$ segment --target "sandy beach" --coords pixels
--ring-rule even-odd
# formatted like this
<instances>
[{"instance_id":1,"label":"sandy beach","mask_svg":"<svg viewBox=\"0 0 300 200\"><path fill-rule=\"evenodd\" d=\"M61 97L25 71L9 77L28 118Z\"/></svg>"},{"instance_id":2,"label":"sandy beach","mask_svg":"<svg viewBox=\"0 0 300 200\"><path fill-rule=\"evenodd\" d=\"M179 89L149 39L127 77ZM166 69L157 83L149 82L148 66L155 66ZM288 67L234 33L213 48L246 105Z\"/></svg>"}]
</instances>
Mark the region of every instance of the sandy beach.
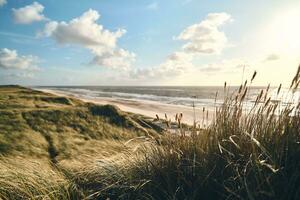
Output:
<instances>
[{"instance_id":1,"label":"sandy beach","mask_svg":"<svg viewBox=\"0 0 300 200\"><path fill-rule=\"evenodd\" d=\"M105 105L107 104L114 105L120 108L122 111L134 113L143 115L148 117L155 118L157 113L160 118L164 118L166 113L169 119L170 118L174 121L176 113L183 113L183 123L192 125L194 121L194 114L197 124L201 125L209 123L212 119L214 111L214 108L210 107L205 107L205 111L203 114L203 108L195 108L195 115L193 108L187 106L167 104L152 101L140 100L132 100L116 98L99 97L95 98L90 98L84 97L70 93L56 90L48 89L38 89L41 91L51 93L56 95L65 96L76 98L86 102L91 102L96 104Z\"/></svg>"}]
</instances>

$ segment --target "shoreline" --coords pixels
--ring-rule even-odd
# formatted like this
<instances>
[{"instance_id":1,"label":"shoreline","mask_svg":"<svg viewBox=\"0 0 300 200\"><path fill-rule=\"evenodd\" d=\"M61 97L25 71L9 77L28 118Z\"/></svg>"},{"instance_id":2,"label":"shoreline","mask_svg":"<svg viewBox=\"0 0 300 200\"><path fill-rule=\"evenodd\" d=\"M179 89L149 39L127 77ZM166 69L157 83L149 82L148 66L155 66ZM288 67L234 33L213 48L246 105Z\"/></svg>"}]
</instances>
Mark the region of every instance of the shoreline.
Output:
<instances>
[{"instance_id":1,"label":"shoreline","mask_svg":"<svg viewBox=\"0 0 300 200\"><path fill-rule=\"evenodd\" d=\"M94 104L104 105L108 104L113 105L119 107L122 111L139 114L152 118L156 118L156 114L161 118L165 119L165 114L173 121L175 121L175 117L176 113L183 113L183 118L182 122L193 126L194 120L194 113L193 108L181 105L175 105L143 100L143 101L139 100L119 99L106 97L102 97L90 98L84 97L70 93L57 90L47 89L35 89L44 92L54 94L54 95L70 97L79 99L85 102L96 103ZM205 111L203 114L203 108L197 108L196 106L195 111L196 120L197 124L206 125L213 120L214 107L205 107ZM208 115L206 114L208 110Z\"/></svg>"}]
</instances>

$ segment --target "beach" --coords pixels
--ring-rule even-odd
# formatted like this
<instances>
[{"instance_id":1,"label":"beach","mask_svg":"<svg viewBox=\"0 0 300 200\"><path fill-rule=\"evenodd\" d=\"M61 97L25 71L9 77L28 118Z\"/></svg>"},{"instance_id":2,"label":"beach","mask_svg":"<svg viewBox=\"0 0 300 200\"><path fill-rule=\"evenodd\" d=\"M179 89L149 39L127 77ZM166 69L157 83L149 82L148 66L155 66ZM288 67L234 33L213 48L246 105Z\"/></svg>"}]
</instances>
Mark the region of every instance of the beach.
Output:
<instances>
[{"instance_id":1,"label":"beach","mask_svg":"<svg viewBox=\"0 0 300 200\"><path fill-rule=\"evenodd\" d=\"M70 97L77 98L85 102L89 102L97 104L102 105L110 104L119 107L122 111L129 112L139 114L152 118L156 118L156 114L161 118L165 118L165 113L173 122L175 119L175 115L181 113L183 114L182 122L191 125L194 123L194 117L197 124L202 125L207 125L213 119L214 107L205 107L205 111L203 113L203 107L195 107L195 108L182 105L177 105L157 102L153 101L145 100L139 100L127 99L104 97L91 97L83 96L72 93L59 90L49 89L38 89L41 91L50 93L61 96L66 96Z\"/></svg>"}]
</instances>

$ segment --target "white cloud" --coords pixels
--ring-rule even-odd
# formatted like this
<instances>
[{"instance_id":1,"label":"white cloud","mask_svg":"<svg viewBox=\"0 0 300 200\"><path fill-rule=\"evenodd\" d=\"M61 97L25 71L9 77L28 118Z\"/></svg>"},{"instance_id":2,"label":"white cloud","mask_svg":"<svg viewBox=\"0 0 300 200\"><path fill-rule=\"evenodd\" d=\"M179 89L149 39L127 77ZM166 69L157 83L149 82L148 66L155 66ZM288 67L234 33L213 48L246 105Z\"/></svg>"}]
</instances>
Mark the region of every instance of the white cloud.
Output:
<instances>
[{"instance_id":1,"label":"white cloud","mask_svg":"<svg viewBox=\"0 0 300 200\"><path fill-rule=\"evenodd\" d=\"M128 69L131 67L131 63L135 61L135 54L133 53L131 53L123 49L115 49L117 50L109 51L96 55L94 57L91 63L92 64L103 66L106 66L114 68L118 67L119 68Z\"/></svg>"},{"instance_id":2,"label":"white cloud","mask_svg":"<svg viewBox=\"0 0 300 200\"><path fill-rule=\"evenodd\" d=\"M47 20L47 19L43 14L44 6L37 2L34 2L33 4L17 9L13 8L12 10L15 23L22 24L29 24L33 22Z\"/></svg>"},{"instance_id":3,"label":"white cloud","mask_svg":"<svg viewBox=\"0 0 300 200\"><path fill-rule=\"evenodd\" d=\"M7 2L6 0L0 0L0 7L5 5Z\"/></svg>"},{"instance_id":4,"label":"white cloud","mask_svg":"<svg viewBox=\"0 0 300 200\"><path fill-rule=\"evenodd\" d=\"M244 69L245 71L250 69L251 66L252 68L253 63L249 63L249 61L242 59L226 59L228 60L224 60L217 62L208 64L200 66L198 69L200 72L209 73L209 74L212 73L233 73L242 71L244 67Z\"/></svg>"},{"instance_id":5,"label":"white cloud","mask_svg":"<svg viewBox=\"0 0 300 200\"><path fill-rule=\"evenodd\" d=\"M254 70L260 69L256 62L251 62L251 63L246 60L241 58L233 59L229 59L219 60L215 62L210 62L207 64L200 64L192 63L193 56L191 54L187 54L183 52L175 52L175 53L167 57L165 61L161 64L156 66L151 67L142 69L137 69L131 72L129 81L136 81L132 84L137 84L141 82L148 85L194 85L222 85L226 81L232 85L238 85L242 82L249 78L249 74L251 76Z\"/></svg>"},{"instance_id":6,"label":"white cloud","mask_svg":"<svg viewBox=\"0 0 300 200\"><path fill-rule=\"evenodd\" d=\"M44 37L42 36L48 37L52 36L51 35L56 29L58 25L58 22L54 21L51 21L47 23L42 31L39 31L37 34L38 37Z\"/></svg>"},{"instance_id":7,"label":"white cloud","mask_svg":"<svg viewBox=\"0 0 300 200\"><path fill-rule=\"evenodd\" d=\"M132 72L131 75L132 77L140 79L141 78L165 78L174 76L178 76L188 72L189 71L194 67L192 63L191 64L192 56L187 54L183 52L175 52L166 58L166 60L162 63L160 65L149 68L142 69L138 69Z\"/></svg>"},{"instance_id":8,"label":"white cloud","mask_svg":"<svg viewBox=\"0 0 300 200\"><path fill-rule=\"evenodd\" d=\"M183 46L183 50L188 53L201 54L217 54L221 52L226 46L228 41L225 33L219 30L220 26L232 20L232 18L229 14L225 13L210 13L204 20L197 24L190 26L183 31L183 32L176 38L180 40L189 41Z\"/></svg>"},{"instance_id":9,"label":"white cloud","mask_svg":"<svg viewBox=\"0 0 300 200\"><path fill-rule=\"evenodd\" d=\"M90 50L94 54L94 58L90 63L92 64L115 68L119 67L122 68L128 68L135 59L135 55L132 53L118 47L117 44L117 40L125 34L127 30L119 29L114 32L105 29L102 25L97 23L97 21L100 17L100 15L97 11L90 9L84 13L80 17L72 19L70 22L60 22L52 21L46 24L44 30L38 33L38 36L46 36L51 37L59 44L73 44L82 46Z\"/></svg>"},{"instance_id":10,"label":"white cloud","mask_svg":"<svg viewBox=\"0 0 300 200\"><path fill-rule=\"evenodd\" d=\"M187 77L191 76L196 80L198 79L194 77L204 78L211 77L218 77L219 80L225 74L229 75L230 74L237 75L241 78L243 70L246 76L252 70L254 70L253 66L257 66L257 63L253 62L250 63L248 60L242 59L227 59L219 61L206 64L199 64L197 65L192 63L193 55L182 52L176 52L167 57L167 59L161 64L153 67L141 69L137 69L131 72L131 78L147 80L151 80L152 79L158 81L164 79L173 80L170 78L174 77L178 78L183 77Z\"/></svg>"},{"instance_id":11,"label":"white cloud","mask_svg":"<svg viewBox=\"0 0 300 200\"><path fill-rule=\"evenodd\" d=\"M17 51L16 50L12 50L5 48L4 48L0 50L0 68L9 69L14 69L33 70L38 69L37 65L38 59L37 57L30 55L24 56L18 55Z\"/></svg>"},{"instance_id":12,"label":"white cloud","mask_svg":"<svg viewBox=\"0 0 300 200\"><path fill-rule=\"evenodd\" d=\"M232 19L230 15L226 13L212 13L207 15L206 19L205 19L198 24L195 24L185 29L176 39L188 41L182 48L184 50L175 52L168 56L164 62L159 65L148 68L141 69L137 69L131 73L131 76L137 78L150 78L178 76L194 71L195 72L199 72L199 68L193 64L193 59L200 54L215 54L219 53L226 47L227 43L227 39L225 34L219 30L219 27ZM219 66L213 65L208 65L200 67L201 72L214 72L223 70L224 66L231 65L238 65L237 62L223 63Z\"/></svg>"},{"instance_id":13,"label":"white cloud","mask_svg":"<svg viewBox=\"0 0 300 200\"><path fill-rule=\"evenodd\" d=\"M156 10L160 7L159 6L157 2L153 2L153 3L147 5L146 8L149 10Z\"/></svg>"}]
</instances>

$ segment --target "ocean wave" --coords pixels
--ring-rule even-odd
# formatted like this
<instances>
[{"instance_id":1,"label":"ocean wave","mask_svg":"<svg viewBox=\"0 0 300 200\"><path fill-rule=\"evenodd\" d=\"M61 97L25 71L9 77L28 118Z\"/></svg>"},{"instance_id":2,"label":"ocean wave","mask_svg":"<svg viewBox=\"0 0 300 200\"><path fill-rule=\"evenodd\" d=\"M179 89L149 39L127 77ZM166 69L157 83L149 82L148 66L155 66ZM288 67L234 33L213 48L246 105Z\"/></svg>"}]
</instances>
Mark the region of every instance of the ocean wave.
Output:
<instances>
[{"instance_id":1,"label":"ocean wave","mask_svg":"<svg viewBox=\"0 0 300 200\"><path fill-rule=\"evenodd\" d=\"M212 107L221 105L223 100L222 96L219 97L219 99L215 100L215 94L218 89L222 91L222 87L217 87L213 88L209 87L205 88L205 87L199 88L199 92L197 93L196 98L193 96L197 90L197 88L175 88L143 87L132 87L130 92L128 88L122 87L94 87L90 88L76 87L49 87L48 89L56 90L68 93L79 97L90 98L94 99L103 97L110 98L127 100L146 101L150 101L168 104L188 106L189 107L193 106L200 107ZM282 89L278 95L276 89L272 89L269 95L273 101L279 101L283 104L287 105L291 103L299 102L300 98L300 92L299 90L293 93L287 89ZM251 107L257 95L262 88L254 88L249 95L245 104L246 107ZM181 93L184 89L186 96L177 96L181 90ZM233 89L231 92L237 91ZM168 96L165 95L167 92Z\"/></svg>"}]
</instances>

